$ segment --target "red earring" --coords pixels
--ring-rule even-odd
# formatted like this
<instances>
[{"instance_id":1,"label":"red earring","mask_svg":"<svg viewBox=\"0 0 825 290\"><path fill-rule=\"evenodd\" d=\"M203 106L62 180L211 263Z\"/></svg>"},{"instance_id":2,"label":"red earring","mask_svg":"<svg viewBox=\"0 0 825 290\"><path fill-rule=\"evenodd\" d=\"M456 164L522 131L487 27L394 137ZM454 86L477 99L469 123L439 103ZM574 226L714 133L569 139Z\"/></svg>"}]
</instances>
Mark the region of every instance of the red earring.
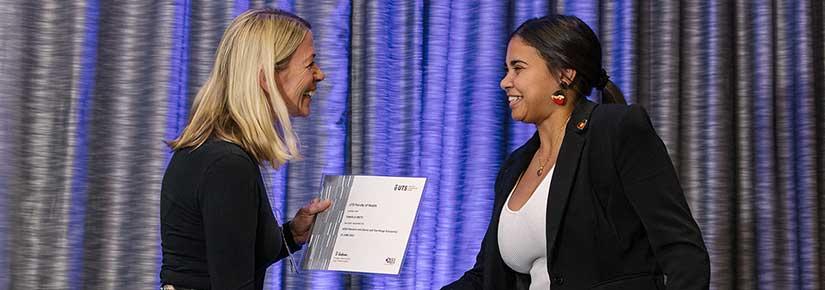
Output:
<instances>
[{"instance_id":1,"label":"red earring","mask_svg":"<svg viewBox=\"0 0 825 290\"><path fill-rule=\"evenodd\" d=\"M566 98L561 90L559 90L551 96L552 101L556 104L560 106L564 106L566 103Z\"/></svg>"},{"instance_id":2,"label":"red earring","mask_svg":"<svg viewBox=\"0 0 825 290\"><path fill-rule=\"evenodd\" d=\"M560 106L564 106L566 103L566 98L564 93L568 86L567 82L562 82L559 84L561 88L551 95L551 98L554 103Z\"/></svg>"}]
</instances>

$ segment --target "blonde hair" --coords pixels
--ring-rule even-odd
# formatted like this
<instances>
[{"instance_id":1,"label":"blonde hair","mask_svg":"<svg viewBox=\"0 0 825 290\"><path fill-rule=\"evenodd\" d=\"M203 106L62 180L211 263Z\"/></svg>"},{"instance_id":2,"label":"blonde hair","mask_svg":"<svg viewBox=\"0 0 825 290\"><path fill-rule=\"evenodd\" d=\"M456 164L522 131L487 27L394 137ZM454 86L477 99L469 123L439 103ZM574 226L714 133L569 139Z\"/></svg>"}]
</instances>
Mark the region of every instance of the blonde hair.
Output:
<instances>
[{"instance_id":1,"label":"blonde hair","mask_svg":"<svg viewBox=\"0 0 825 290\"><path fill-rule=\"evenodd\" d=\"M193 103L189 123L178 138L168 143L173 150L189 147L197 148L213 136L239 145L258 163L269 162L273 169L288 161L300 158L298 139L292 127L283 97L277 87L274 73L285 66L310 29L310 25L299 17L284 11L272 9L253 9L245 12L234 19L224 32L217 51L214 65L208 79L198 92ZM268 96L259 84L261 71L266 81Z\"/></svg>"}]
</instances>

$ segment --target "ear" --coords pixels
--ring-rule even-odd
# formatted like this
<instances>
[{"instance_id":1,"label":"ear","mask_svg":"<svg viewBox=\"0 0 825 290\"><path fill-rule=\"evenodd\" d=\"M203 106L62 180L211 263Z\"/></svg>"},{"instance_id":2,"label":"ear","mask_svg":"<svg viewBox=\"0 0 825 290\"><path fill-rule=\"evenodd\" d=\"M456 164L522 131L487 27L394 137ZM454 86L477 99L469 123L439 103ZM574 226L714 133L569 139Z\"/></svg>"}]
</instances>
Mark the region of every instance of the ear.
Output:
<instances>
[{"instance_id":1,"label":"ear","mask_svg":"<svg viewBox=\"0 0 825 290\"><path fill-rule=\"evenodd\" d=\"M569 84L571 84L575 78L577 74L577 71L574 69L565 69L562 71L562 75L560 79L563 81L565 81Z\"/></svg>"},{"instance_id":2,"label":"ear","mask_svg":"<svg viewBox=\"0 0 825 290\"><path fill-rule=\"evenodd\" d=\"M263 90L265 93L269 94L269 89L268 83L266 79L265 74L263 69L259 69L258 78L259 76L259 85Z\"/></svg>"}]
</instances>

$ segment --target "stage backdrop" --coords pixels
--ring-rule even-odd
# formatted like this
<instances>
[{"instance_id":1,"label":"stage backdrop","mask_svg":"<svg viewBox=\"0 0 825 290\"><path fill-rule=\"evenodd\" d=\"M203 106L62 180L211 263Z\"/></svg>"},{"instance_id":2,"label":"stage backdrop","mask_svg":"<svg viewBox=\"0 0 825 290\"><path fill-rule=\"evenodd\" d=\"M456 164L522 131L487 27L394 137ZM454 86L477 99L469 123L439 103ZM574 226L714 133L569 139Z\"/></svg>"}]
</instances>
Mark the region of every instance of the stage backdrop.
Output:
<instances>
[{"instance_id":1,"label":"stage backdrop","mask_svg":"<svg viewBox=\"0 0 825 290\"><path fill-rule=\"evenodd\" d=\"M321 174L415 175L429 178L400 276L293 273L282 262L269 268L269 289L437 289L471 268L490 217L495 173L504 157L532 134L533 128L512 122L499 84L508 34L525 19L550 13L574 14L589 23L601 38L607 71L633 103L644 104L672 156L691 207L704 235L712 263L712 289L825 289L825 134L823 2L818 0L591 1L465 1L433 0L387 1L109 1L4 1L0 1L0 68L0 289L150 289L159 285L159 186L170 153L162 141L174 138L186 124L191 99L208 74L221 33L232 18L249 7L277 7L297 13L313 23L319 62L327 76L313 102L311 118L294 120L307 158L266 174L274 209L281 218L290 217L318 192Z\"/></svg>"}]
</instances>

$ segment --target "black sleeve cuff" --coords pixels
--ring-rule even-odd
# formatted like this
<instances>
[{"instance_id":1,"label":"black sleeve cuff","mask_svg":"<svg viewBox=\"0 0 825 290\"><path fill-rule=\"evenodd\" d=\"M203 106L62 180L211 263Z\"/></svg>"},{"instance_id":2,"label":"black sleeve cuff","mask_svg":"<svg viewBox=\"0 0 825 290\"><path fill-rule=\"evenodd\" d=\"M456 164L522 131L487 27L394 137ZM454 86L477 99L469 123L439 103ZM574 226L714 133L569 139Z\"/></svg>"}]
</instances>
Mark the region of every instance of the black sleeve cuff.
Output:
<instances>
[{"instance_id":1,"label":"black sleeve cuff","mask_svg":"<svg viewBox=\"0 0 825 290\"><path fill-rule=\"evenodd\" d=\"M302 246L296 242L295 242L291 229L291 221L290 221L282 225L282 231L284 238L285 241L290 251L294 253L302 248Z\"/></svg>"}]
</instances>

